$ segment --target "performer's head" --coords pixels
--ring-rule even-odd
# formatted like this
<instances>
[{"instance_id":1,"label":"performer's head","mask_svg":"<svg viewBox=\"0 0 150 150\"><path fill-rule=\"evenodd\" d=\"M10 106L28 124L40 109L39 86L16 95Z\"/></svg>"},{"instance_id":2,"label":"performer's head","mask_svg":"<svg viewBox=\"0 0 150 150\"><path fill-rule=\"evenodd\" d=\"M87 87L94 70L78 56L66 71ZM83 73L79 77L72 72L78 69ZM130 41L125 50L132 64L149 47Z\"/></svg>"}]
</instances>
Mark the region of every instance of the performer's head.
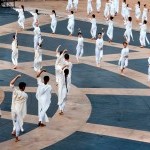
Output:
<instances>
[{"instance_id":1,"label":"performer's head","mask_svg":"<svg viewBox=\"0 0 150 150\"><path fill-rule=\"evenodd\" d=\"M65 60L67 60L68 62L69 58L69 54L66 53L64 56Z\"/></svg>"},{"instance_id":2,"label":"performer's head","mask_svg":"<svg viewBox=\"0 0 150 150\"><path fill-rule=\"evenodd\" d=\"M43 80L44 78L44 84L46 85L49 81L50 80L49 76L44 76Z\"/></svg>"},{"instance_id":3,"label":"performer's head","mask_svg":"<svg viewBox=\"0 0 150 150\"><path fill-rule=\"evenodd\" d=\"M24 5L21 5L21 7L23 10L24 12Z\"/></svg>"},{"instance_id":4,"label":"performer's head","mask_svg":"<svg viewBox=\"0 0 150 150\"><path fill-rule=\"evenodd\" d=\"M145 20L144 19L143 24L147 24L147 20Z\"/></svg>"},{"instance_id":5,"label":"performer's head","mask_svg":"<svg viewBox=\"0 0 150 150\"><path fill-rule=\"evenodd\" d=\"M123 42L124 49L125 48L127 47L127 42Z\"/></svg>"},{"instance_id":6,"label":"performer's head","mask_svg":"<svg viewBox=\"0 0 150 150\"><path fill-rule=\"evenodd\" d=\"M93 13L92 18L95 18L95 14L94 15Z\"/></svg>"},{"instance_id":7,"label":"performer's head","mask_svg":"<svg viewBox=\"0 0 150 150\"><path fill-rule=\"evenodd\" d=\"M74 11L71 11L71 14L74 14Z\"/></svg>"},{"instance_id":8,"label":"performer's head","mask_svg":"<svg viewBox=\"0 0 150 150\"><path fill-rule=\"evenodd\" d=\"M13 40L15 40L16 36L14 34L13 36Z\"/></svg>"},{"instance_id":9,"label":"performer's head","mask_svg":"<svg viewBox=\"0 0 150 150\"><path fill-rule=\"evenodd\" d=\"M114 17L112 16L110 16L110 20L112 20L113 22Z\"/></svg>"},{"instance_id":10,"label":"performer's head","mask_svg":"<svg viewBox=\"0 0 150 150\"><path fill-rule=\"evenodd\" d=\"M145 9L147 6L145 3L144 5Z\"/></svg>"},{"instance_id":11,"label":"performer's head","mask_svg":"<svg viewBox=\"0 0 150 150\"><path fill-rule=\"evenodd\" d=\"M52 10L52 14L55 14L56 17L56 13L55 10Z\"/></svg>"},{"instance_id":12,"label":"performer's head","mask_svg":"<svg viewBox=\"0 0 150 150\"><path fill-rule=\"evenodd\" d=\"M137 3L140 7L140 1L139 1Z\"/></svg>"},{"instance_id":13,"label":"performer's head","mask_svg":"<svg viewBox=\"0 0 150 150\"><path fill-rule=\"evenodd\" d=\"M102 33L98 33L98 38L101 39L102 37Z\"/></svg>"},{"instance_id":14,"label":"performer's head","mask_svg":"<svg viewBox=\"0 0 150 150\"><path fill-rule=\"evenodd\" d=\"M132 17L128 17L128 19L131 23L132 20Z\"/></svg>"},{"instance_id":15,"label":"performer's head","mask_svg":"<svg viewBox=\"0 0 150 150\"><path fill-rule=\"evenodd\" d=\"M124 3L126 3L126 0L123 0Z\"/></svg>"},{"instance_id":16,"label":"performer's head","mask_svg":"<svg viewBox=\"0 0 150 150\"><path fill-rule=\"evenodd\" d=\"M82 33L80 31L78 34L78 37L82 37Z\"/></svg>"},{"instance_id":17,"label":"performer's head","mask_svg":"<svg viewBox=\"0 0 150 150\"><path fill-rule=\"evenodd\" d=\"M35 9L35 13L38 14L38 9Z\"/></svg>"},{"instance_id":18,"label":"performer's head","mask_svg":"<svg viewBox=\"0 0 150 150\"><path fill-rule=\"evenodd\" d=\"M19 85L18 85L20 90L23 91L24 91L26 87L26 83L24 82L20 82Z\"/></svg>"}]
</instances>

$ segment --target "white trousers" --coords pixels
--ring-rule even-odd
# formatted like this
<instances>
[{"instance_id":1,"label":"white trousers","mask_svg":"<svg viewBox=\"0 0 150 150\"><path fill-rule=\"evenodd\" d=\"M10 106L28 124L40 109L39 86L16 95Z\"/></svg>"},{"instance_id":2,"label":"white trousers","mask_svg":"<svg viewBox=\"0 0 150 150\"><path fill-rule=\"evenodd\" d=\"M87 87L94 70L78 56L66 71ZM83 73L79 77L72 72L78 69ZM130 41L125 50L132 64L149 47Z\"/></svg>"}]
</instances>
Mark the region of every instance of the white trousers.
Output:
<instances>
[{"instance_id":1,"label":"white trousers","mask_svg":"<svg viewBox=\"0 0 150 150\"><path fill-rule=\"evenodd\" d=\"M59 110L63 112L65 107L66 101L63 101L59 106Z\"/></svg>"},{"instance_id":2,"label":"white trousers","mask_svg":"<svg viewBox=\"0 0 150 150\"><path fill-rule=\"evenodd\" d=\"M121 64L120 68L122 69L127 67L128 65L128 58L121 58L120 61L120 66Z\"/></svg>"},{"instance_id":3,"label":"white trousers","mask_svg":"<svg viewBox=\"0 0 150 150\"><path fill-rule=\"evenodd\" d=\"M92 13L93 9L91 4L88 4L87 7L87 14L90 15L88 14Z\"/></svg>"},{"instance_id":4,"label":"white trousers","mask_svg":"<svg viewBox=\"0 0 150 150\"><path fill-rule=\"evenodd\" d=\"M108 27L107 34L107 36L110 37L108 38L112 40L113 38L113 27Z\"/></svg>"},{"instance_id":5,"label":"white trousers","mask_svg":"<svg viewBox=\"0 0 150 150\"><path fill-rule=\"evenodd\" d=\"M76 50L76 58L82 57L84 50L83 51L83 46L77 45Z\"/></svg>"},{"instance_id":6,"label":"white trousers","mask_svg":"<svg viewBox=\"0 0 150 150\"><path fill-rule=\"evenodd\" d=\"M55 33L57 24L57 22L53 22L52 21L51 26L52 33Z\"/></svg>"},{"instance_id":7,"label":"white trousers","mask_svg":"<svg viewBox=\"0 0 150 150\"><path fill-rule=\"evenodd\" d=\"M12 52L12 56L11 59L12 57L12 62L14 66L17 66L18 64L18 53L16 52Z\"/></svg>"},{"instance_id":8,"label":"white trousers","mask_svg":"<svg viewBox=\"0 0 150 150\"><path fill-rule=\"evenodd\" d=\"M24 25L25 19L24 17L19 17L18 22L19 26L23 29L24 29Z\"/></svg>"},{"instance_id":9,"label":"white trousers","mask_svg":"<svg viewBox=\"0 0 150 150\"><path fill-rule=\"evenodd\" d=\"M69 11L73 8L73 4L72 3L68 3L66 9L66 11Z\"/></svg>"},{"instance_id":10,"label":"white trousers","mask_svg":"<svg viewBox=\"0 0 150 150\"><path fill-rule=\"evenodd\" d=\"M37 50L38 46L41 42L42 41L41 36L36 36L38 35L34 36L34 50Z\"/></svg>"},{"instance_id":11,"label":"white trousers","mask_svg":"<svg viewBox=\"0 0 150 150\"><path fill-rule=\"evenodd\" d=\"M149 64L148 71L148 81L150 81L150 66Z\"/></svg>"},{"instance_id":12,"label":"white trousers","mask_svg":"<svg viewBox=\"0 0 150 150\"><path fill-rule=\"evenodd\" d=\"M91 27L91 32L90 30L92 38L96 38L97 27Z\"/></svg>"},{"instance_id":13,"label":"white trousers","mask_svg":"<svg viewBox=\"0 0 150 150\"><path fill-rule=\"evenodd\" d=\"M96 59L96 64L100 64L101 61L103 57L103 50L96 49L95 51Z\"/></svg>"},{"instance_id":14,"label":"white trousers","mask_svg":"<svg viewBox=\"0 0 150 150\"><path fill-rule=\"evenodd\" d=\"M74 29L74 23L69 23L67 27L67 28L71 35L72 33L73 35Z\"/></svg>"}]
</instances>

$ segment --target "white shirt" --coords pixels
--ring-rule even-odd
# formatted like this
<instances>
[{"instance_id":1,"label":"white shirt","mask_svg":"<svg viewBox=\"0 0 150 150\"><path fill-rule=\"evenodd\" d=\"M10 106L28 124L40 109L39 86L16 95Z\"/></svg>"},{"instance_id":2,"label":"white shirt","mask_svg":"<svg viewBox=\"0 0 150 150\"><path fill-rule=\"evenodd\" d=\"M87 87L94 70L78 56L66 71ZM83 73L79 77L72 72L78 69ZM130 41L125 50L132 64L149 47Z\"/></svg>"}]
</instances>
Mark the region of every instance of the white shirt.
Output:
<instances>
[{"instance_id":1,"label":"white shirt","mask_svg":"<svg viewBox=\"0 0 150 150\"><path fill-rule=\"evenodd\" d=\"M83 46L84 45L84 41L83 37L78 37L78 46Z\"/></svg>"},{"instance_id":2,"label":"white shirt","mask_svg":"<svg viewBox=\"0 0 150 150\"><path fill-rule=\"evenodd\" d=\"M35 27L34 30L34 36L39 36L41 33L40 27Z\"/></svg>"},{"instance_id":3,"label":"white shirt","mask_svg":"<svg viewBox=\"0 0 150 150\"><path fill-rule=\"evenodd\" d=\"M96 41L96 49L99 50L103 50L103 47L104 43L103 38L99 39L99 37Z\"/></svg>"},{"instance_id":4,"label":"white shirt","mask_svg":"<svg viewBox=\"0 0 150 150\"><path fill-rule=\"evenodd\" d=\"M121 58L126 58L124 57L128 56L129 52L129 48L127 47L125 48L123 48L121 52Z\"/></svg>"}]
</instances>

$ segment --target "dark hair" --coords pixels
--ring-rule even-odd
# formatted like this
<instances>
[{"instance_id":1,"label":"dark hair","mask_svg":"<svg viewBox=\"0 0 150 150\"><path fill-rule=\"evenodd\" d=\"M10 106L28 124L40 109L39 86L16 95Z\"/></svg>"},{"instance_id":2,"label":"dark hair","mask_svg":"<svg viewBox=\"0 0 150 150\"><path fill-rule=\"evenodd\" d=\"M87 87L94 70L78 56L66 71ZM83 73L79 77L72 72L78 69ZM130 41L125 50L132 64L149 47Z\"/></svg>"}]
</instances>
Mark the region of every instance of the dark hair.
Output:
<instances>
[{"instance_id":1,"label":"dark hair","mask_svg":"<svg viewBox=\"0 0 150 150\"><path fill-rule=\"evenodd\" d=\"M74 14L74 11L71 11L71 14Z\"/></svg>"},{"instance_id":2,"label":"dark hair","mask_svg":"<svg viewBox=\"0 0 150 150\"><path fill-rule=\"evenodd\" d=\"M113 20L114 17L112 16L110 16L110 20Z\"/></svg>"},{"instance_id":3,"label":"dark hair","mask_svg":"<svg viewBox=\"0 0 150 150\"><path fill-rule=\"evenodd\" d=\"M95 18L95 14L93 14L92 17Z\"/></svg>"},{"instance_id":4,"label":"dark hair","mask_svg":"<svg viewBox=\"0 0 150 150\"><path fill-rule=\"evenodd\" d=\"M128 17L128 19L131 23L132 20L132 17Z\"/></svg>"},{"instance_id":5,"label":"dark hair","mask_svg":"<svg viewBox=\"0 0 150 150\"><path fill-rule=\"evenodd\" d=\"M24 82L20 82L18 86L19 86L19 89L24 91L26 86L26 83Z\"/></svg>"},{"instance_id":6,"label":"dark hair","mask_svg":"<svg viewBox=\"0 0 150 150\"><path fill-rule=\"evenodd\" d=\"M127 46L127 42L123 42L123 46L125 43Z\"/></svg>"},{"instance_id":7,"label":"dark hair","mask_svg":"<svg viewBox=\"0 0 150 150\"><path fill-rule=\"evenodd\" d=\"M64 51L60 51L60 56L63 52Z\"/></svg>"},{"instance_id":8,"label":"dark hair","mask_svg":"<svg viewBox=\"0 0 150 150\"><path fill-rule=\"evenodd\" d=\"M38 9L35 9L35 13L39 14L38 11Z\"/></svg>"},{"instance_id":9,"label":"dark hair","mask_svg":"<svg viewBox=\"0 0 150 150\"><path fill-rule=\"evenodd\" d=\"M144 4L144 8L146 5L147 4Z\"/></svg>"},{"instance_id":10,"label":"dark hair","mask_svg":"<svg viewBox=\"0 0 150 150\"><path fill-rule=\"evenodd\" d=\"M138 4L140 8L140 1L137 2Z\"/></svg>"},{"instance_id":11,"label":"dark hair","mask_svg":"<svg viewBox=\"0 0 150 150\"><path fill-rule=\"evenodd\" d=\"M21 5L21 7L23 10L24 13L24 5Z\"/></svg>"},{"instance_id":12,"label":"dark hair","mask_svg":"<svg viewBox=\"0 0 150 150\"><path fill-rule=\"evenodd\" d=\"M55 10L52 10L52 11L55 15L56 17L56 13Z\"/></svg>"},{"instance_id":13,"label":"dark hair","mask_svg":"<svg viewBox=\"0 0 150 150\"><path fill-rule=\"evenodd\" d=\"M144 20L143 23L146 24L147 24L147 20Z\"/></svg>"},{"instance_id":14,"label":"dark hair","mask_svg":"<svg viewBox=\"0 0 150 150\"><path fill-rule=\"evenodd\" d=\"M124 3L126 3L126 0L123 0Z\"/></svg>"},{"instance_id":15,"label":"dark hair","mask_svg":"<svg viewBox=\"0 0 150 150\"><path fill-rule=\"evenodd\" d=\"M80 32L78 32L78 36L81 35L83 34Z\"/></svg>"},{"instance_id":16,"label":"dark hair","mask_svg":"<svg viewBox=\"0 0 150 150\"><path fill-rule=\"evenodd\" d=\"M65 69L64 71L65 77L65 81L67 92L68 92L67 82L67 78L69 73L69 69Z\"/></svg>"},{"instance_id":17,"label":"dark hair","mask_svg":"<svg viewBox=\"0 0 150 150\"><path fill-rule=\"evenodd\" d=\"M15 37L17 36L13 35L13 39L17 38Z\"/></svg>"},{"instance_id":18,"label":"dark hair","mask_svg":"<svg viewBox=\"0 0 150 150\"><path fill-rule=\"evenodd\" d=\"M102 33L98 33L98 35L102 35Z\"/></svg>"},{"instance_id":19,"label":"dark hair","mask_svg":"<svg viewBox=\"0 0 150 150\"><path fill-rule=\"evenodd\" d=\"M43 80L44 78L44 84L47 84L48 83L50 78L48 77L50 76L44 76Z\"/></svg>"},{"instance_id":20,"label":"dark hair","mask_svg":"<svg viewBox=\"0 0 150 150\"><path fill-rule=\"evenodd\" d=\"M69 54L65 54L64 57L66 60L69 60Z\"/></svg>"},{"instance_id":21,"label":"dark hair","mask_svg":"<svg viewBox=\"0 0 150 150\"><path fill-rule=\"evenodd\" d=\"M129 7L129 4L127 4L127 7Z\"/></svg>"}]
</instances>

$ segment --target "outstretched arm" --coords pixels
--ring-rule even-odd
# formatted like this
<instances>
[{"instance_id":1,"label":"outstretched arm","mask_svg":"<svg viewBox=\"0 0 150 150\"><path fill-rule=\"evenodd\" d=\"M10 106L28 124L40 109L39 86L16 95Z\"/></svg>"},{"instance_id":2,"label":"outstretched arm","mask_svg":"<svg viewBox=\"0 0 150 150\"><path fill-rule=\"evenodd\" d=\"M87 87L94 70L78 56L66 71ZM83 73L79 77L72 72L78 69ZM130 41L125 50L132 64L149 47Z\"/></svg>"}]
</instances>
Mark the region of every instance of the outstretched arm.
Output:
<instances>
[{"instance_id":1,"label":"outstretched arm","mask_svg":"<svg viewBox=\"0 0 150 150\"><path fill-rule=\"evenodd\" d=\"M20 73L19 75L16 76L10 83L10 85L14 85L14 83L15 83L17 79L21 77Z\"/></svg>"},{"instance_id":2,"label":"outstretched arm","mask_svg":"<svg viewBox=\"0 0 150 150\"><path fill-rule=\"evenodd\" d=\"M38 73L37 78L40 77L43 72L46 72L46 70L42 70Z\"/></svg>"},{"instance_id":3,"label":"outstretched arm","mask_svg":"<svg viewBox=\"0 0 150 150\"><path fill-rule=\"evenodd\" d=\"M58 53L58 51L61 46L62 45L59 45L56 50L56 53Z\"/></svg>"}]
</instances>

